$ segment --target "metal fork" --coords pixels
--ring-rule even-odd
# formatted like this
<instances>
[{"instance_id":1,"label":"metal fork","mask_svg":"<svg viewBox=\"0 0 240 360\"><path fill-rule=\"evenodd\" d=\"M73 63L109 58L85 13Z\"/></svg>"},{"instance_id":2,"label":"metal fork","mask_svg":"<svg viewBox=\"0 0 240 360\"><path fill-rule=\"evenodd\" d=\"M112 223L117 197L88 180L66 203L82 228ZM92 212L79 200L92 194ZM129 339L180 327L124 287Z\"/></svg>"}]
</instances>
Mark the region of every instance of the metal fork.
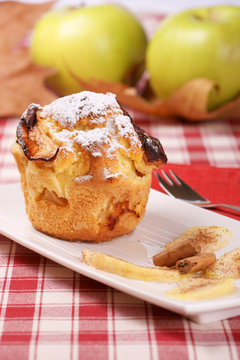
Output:
<instances>
[{"instance_id":1,"label":"metal fork","mask_svg":"<svg viewBox=\"0 0 240 360\"><path fill-rule=\"evenodd\" d=\"M223 207L231 209L236 211L240 213L240 207L233 205L213 203L199 194L180 178L171 170L169 170L171 177L167 175L163 169L161 177L156 171L155 173L157 178L160 185L164 190L167 194L174 197L205 208L214 208Z\"/></svg>"}]
</instances>

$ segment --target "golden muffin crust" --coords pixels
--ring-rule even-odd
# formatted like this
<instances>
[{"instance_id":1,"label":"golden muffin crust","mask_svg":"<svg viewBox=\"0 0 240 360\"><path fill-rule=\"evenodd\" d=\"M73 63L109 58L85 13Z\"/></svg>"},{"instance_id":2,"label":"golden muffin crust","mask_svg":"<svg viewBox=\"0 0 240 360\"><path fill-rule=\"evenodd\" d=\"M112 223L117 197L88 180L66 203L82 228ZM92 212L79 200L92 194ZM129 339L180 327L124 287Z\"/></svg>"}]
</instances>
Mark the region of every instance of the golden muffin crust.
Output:
<instances>
[{"instance_id":1,"label":"golden muffin crust","mask_svg":"<svg viewBox=\"0 0 240 360\"><path fill-rule=\"evenodd\" d=\"M31 104L21 117L17 129L17 141L13 146L12 151L20 171L22 188L24 193L27 213L31 222L38 230L59 238L70 240L105 241L117 236L131 232L143 217L151 183L152 170L160 166L168 160L158 139L149 136L141 129L132 123L130 116L120 107L114 94L101 94L85 91L58 99L45 107L35 104Z\"/></svg>"}]
</instances>

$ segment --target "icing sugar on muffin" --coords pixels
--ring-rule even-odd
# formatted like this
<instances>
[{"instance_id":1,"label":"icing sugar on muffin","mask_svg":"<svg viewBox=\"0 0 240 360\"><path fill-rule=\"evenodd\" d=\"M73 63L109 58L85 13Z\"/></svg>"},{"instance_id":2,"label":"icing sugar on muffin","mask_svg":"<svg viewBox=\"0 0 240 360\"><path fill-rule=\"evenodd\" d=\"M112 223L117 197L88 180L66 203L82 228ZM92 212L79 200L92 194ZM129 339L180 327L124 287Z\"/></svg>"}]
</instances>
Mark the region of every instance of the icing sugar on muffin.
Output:
<instances>
[{"instance_id":1,"label":"icing sugar on muffin","mask_svg":"<svg viewBox=\"0 0 240 360\"><path fill-rule=\"evenodd\" d=\"M114 94L102 94L85 91L61 98L43 107L32 103L23 114L17 126L17 140L11 149L20 171L22 188L24 193L27 214L34 227L43 232L62 239L71 240L105 241L117 236L129 233L134 229L143 217L148 198L151 183L152 171L167 161L164 151L158 139L149 136L141 129L133 124L129 116L119 105Z\"/></svg>"}]
</instances>

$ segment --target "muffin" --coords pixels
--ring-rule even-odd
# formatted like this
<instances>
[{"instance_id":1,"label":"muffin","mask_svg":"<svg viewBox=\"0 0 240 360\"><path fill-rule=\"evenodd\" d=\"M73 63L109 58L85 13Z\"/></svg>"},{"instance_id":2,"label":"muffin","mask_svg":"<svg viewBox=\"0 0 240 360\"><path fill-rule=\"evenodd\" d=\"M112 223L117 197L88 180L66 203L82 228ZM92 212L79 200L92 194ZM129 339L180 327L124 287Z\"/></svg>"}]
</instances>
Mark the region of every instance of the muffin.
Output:
<instances>
[{"instance_id":1,"label":"muffin","mask_svg":"<svg viewBox=\"0 0 240 360\"><path fill-rule=\"evenodd\" d=\"M12 149L21 177L21 184L25 199L26 211L33 226L40 231L55 237L67 240L107 241L117 236L130 233L143 218L148 198L153 170L165 163L167 159L163 149L158 139L148 136L144 131L133 123L130 117L121 107L118 103L115 95L110 93L104 94L83 91L83 92L60 98L50 104L43 107L32 103L23 114L17 126L17 139Z\"/></svg>"}]
</instances>

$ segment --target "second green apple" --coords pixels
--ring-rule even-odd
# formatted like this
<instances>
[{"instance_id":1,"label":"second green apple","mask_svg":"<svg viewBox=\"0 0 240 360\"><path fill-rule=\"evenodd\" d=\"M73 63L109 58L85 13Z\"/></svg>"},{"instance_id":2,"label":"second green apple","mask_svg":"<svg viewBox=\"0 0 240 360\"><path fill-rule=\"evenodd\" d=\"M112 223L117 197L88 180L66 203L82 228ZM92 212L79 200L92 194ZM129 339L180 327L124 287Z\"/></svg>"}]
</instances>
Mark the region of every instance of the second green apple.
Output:
<instances>
[{"instance_id":1,"label":"second green apple","mask_svg":"<svg viewBox=\"0 0 240 360\"><path fill-rule=\"evenodd\" d=\"M172 93L188 81L198 78L207 78L214 81L217 85L217 90L211 91L208 107L210 111L240 94L240 7L232 6L216 6L218 7L195 9L186 11L170 17L164 21L154 36L147 50L147 66L150 76L150 83L157 96L164 99L169 97Z\"/></svg>"},{"instance_id":2,"label":"second green apple","mask_svg":"<svg viewBox=\"0 0 240 360\"><path fill-rule=\"evenodd\" d=\"M58 73L48 80L50 84L61 96L82 90L76 78L88 81L94 78L112 82L133 82L137 80L143 70L147 41L145 33L139 21L126 9L117 5L106 4L97 6L76 8L71 8L49 11L37 24L33 33L31 49L34 61L38 64L56 69Z\"/></svg>"}]
</instances>

